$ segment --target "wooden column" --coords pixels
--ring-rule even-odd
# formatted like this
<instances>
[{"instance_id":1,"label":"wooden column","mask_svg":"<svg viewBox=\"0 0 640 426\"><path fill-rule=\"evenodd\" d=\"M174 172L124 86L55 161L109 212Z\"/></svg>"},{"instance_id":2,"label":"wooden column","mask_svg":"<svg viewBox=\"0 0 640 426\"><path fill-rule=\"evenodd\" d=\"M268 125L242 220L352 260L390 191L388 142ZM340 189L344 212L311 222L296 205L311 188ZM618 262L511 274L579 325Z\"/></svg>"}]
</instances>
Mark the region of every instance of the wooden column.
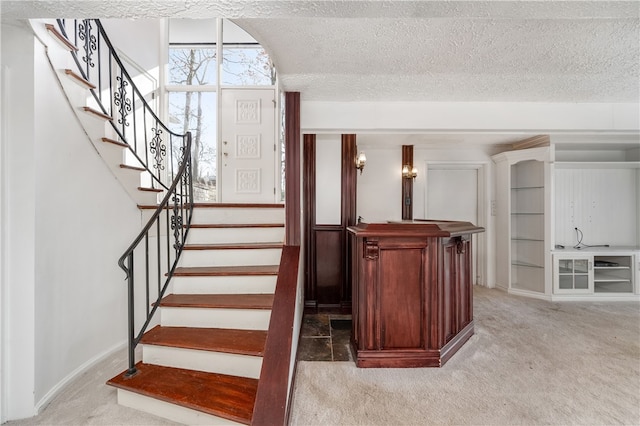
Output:
<instances>
[{"instance_id":1,"label":"wooden column","mask_svg":"<svg viewBox=\"0 0 640 426\"><path fill-rule=\"evenodd\" d=\"M316 215L316 154L315 150L316 142L316 134L304 134L303 139L303 173L304 189L303 200L305 243L305 308L310 308L315 309L317 305L316 282L316 264L315 262L316 252L315 248L316 244L315 233Z\"/></svg>"},{"instance_id":2,"label":"wooden column","mask_svg":"<svg viewBox=\"0 0 640 426\"><path fill-rule=\"evenodd\" d=\"M402 177L402 220L413 220L413 179ZM413 145L402 145L402 166L408 165L410 171L413 167Z\"/></svg>"},{"instance_id":3,"label":"wooden column","mask_svg":"<svg viewBox=\"0 0 640 426\"><path fill-rule=\"evenodd\" d=\"M348 258L350 251L350 241L347 235L347 227L356 224L357 177L357 170L355 167L356 156L358 155L355 134L342 134L342 140L341 205L341 225L343 229L343 242L344 276L341 301L341 307L345 313L351 313L351 307L352 292L351 288L351 263Z\"/></svg>"},{"instance_id":4,"label":"wooden column","mask_svg":"<svg viewBox=\"0 0 640 426\"><path fill-rule=\"evenodd\" d=\"M301 242L300 191L300 136L301 132L300 125L300 92L285 92L285 197L286 201L285 206L285 244L299 246Z\"/></svg>"}]
</instances>

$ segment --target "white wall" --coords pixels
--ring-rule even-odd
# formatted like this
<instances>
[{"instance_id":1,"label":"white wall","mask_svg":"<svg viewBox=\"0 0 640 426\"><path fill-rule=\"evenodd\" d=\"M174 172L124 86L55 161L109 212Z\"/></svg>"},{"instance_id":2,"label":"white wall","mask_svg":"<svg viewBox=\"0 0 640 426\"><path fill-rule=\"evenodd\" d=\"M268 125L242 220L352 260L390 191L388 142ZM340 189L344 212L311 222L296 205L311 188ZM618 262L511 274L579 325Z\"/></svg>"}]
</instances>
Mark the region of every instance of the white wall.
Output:
<instances>
[{"instance_id":1,"label":"white wall","mask_svg":"<svg viewBox=\"0 0 640 426\"><path fill-rule=\"evenodd\" d=\"M370 223L379 222L385 222L389 220L402 220L401 195L401 181L402 155L400 147L376 146L367 145L367 135L357 135L356 138L359 151L364 151L367 158L366 164L362 174L357 173L357 200L356 215L362 217L362 221Z\"/></svg>"},{"instance_id":2,"label":"white wall","mask_svg":"<svg viewBox=\"0 0 640 426\"><path fill-rule=\"evenodd\" d=\"M33 385L35 380L34 362L35 272L33 266L35 262L35 170L34 163L35 148L33 119L34 113L34 73L33 66L34 40L24 23L2 21L2 30L3 104L12 106L3 110L2 120L3 138L3 218L2 231L3 247L2 306L3 320L2 337L3 367L2 372L3 420L33 415L35 406Z\"/></svg>"},{"instance_id":3,"label":"white wall","mask_svg":"<svg viewBox=\"0 0 640 426\"><path fill-rule=\"evenodd\" d=\"M84 368L123 344L126 337L126 289L123 272L117 267L117 259L140 229L140 212L103 161L83 131L60 89L45 57L45 49L24 26L7 25L3 22L2 63L10 69L9 86L11 111L2 117L8 136L5 163L8 167L5 193L7 211L2 227L10 231L6 238L7 253L3 253L8 272L2 282L7 321L3 330L4 372L3 393L6 398L5 420L31 416L48 401L59 388Z\"/></svg>"},{"instance_id":4,"label":"white wall","mask_svg":"<svg viewBox=\"0 0 640 426\"><path fill-rule=\"evenodd\" d=\"M164 24L162 20L154 19L101 19L100 21L114 47L137 65L159 81L160 75L161 54L162 50L166 49L166 40L164 37ZM135 69L127 68L127 70L134 79L139 72Z\"/></svg>"}]
</instances>

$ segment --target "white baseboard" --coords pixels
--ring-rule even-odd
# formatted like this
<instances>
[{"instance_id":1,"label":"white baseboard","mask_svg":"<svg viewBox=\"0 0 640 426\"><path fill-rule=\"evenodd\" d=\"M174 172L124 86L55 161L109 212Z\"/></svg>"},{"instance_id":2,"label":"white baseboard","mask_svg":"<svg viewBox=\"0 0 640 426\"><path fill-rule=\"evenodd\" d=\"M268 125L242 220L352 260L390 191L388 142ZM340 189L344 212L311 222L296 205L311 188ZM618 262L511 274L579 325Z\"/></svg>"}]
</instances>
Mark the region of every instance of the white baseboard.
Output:
<instances>
[{"instance_id":1,"label":"white baseboard","mask_svg":"<svg viewBox=\"0 0 640 426\"><path fill-rule=\"evenodd\" d=\"M90 369L116 352L124 349L127 345L127 341L124 340L111 347L85 362L65 377L53 387L47 393L35 406L35 410L38 414L51 402L53 398L71 382Z\"/></svg>"}]
</instances>

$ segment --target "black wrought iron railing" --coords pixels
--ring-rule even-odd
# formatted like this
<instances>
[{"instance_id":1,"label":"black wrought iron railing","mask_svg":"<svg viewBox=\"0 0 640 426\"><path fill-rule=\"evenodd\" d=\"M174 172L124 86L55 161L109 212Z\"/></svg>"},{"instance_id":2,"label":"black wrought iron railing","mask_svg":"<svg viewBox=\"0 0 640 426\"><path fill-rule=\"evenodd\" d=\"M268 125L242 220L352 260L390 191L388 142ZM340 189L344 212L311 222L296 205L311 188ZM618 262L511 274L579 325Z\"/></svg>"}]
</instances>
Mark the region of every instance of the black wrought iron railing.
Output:
<instances>
[{"instance_id":1,"label":"black wrought iron railing","mask_svg":"<svg viewBox=\"0 0 640 426\"><path fill-rule=\"evenodd\" d=\"M151 187L167 190L177 173L179 150L184 146L184 136L173 132L158 117L148 101L156 96L152 88L145 93L138 88L109 39L100 21L96 19L84 19L82 20L58 20L58 25L63 35L79 49L72 54L82 77L97 87L91 90L95 102L95 106L99 111L112 118L110 123L115 133L120 140L128 145L130 158L134 165L145 168L151 176Z\"/></svg>"},{"instance_id":2,"label":"black wrought iron railing","mask_svg":"<svg viewBox=\"0 0 640 426\"><path fill-rule=\"evenodd\" d=\"M152 213L146 224L117 262L125 272L128 285L128 317L129 363L126 375L135 375L135 348L150 324L172 278L188 234L193 210L193 193L191 143L191 133L182 135L171 131L154 112L145 97L127 71L99 21L94 19L57 21L63 35L79 49L72 54L83 78L97 87L91 90L96 106L103 113L111 117L111 124L120 141L128 145L129 154L152 176L151 187L163 189L164 195L162 200Z\"/></svg>"}]
</instances>

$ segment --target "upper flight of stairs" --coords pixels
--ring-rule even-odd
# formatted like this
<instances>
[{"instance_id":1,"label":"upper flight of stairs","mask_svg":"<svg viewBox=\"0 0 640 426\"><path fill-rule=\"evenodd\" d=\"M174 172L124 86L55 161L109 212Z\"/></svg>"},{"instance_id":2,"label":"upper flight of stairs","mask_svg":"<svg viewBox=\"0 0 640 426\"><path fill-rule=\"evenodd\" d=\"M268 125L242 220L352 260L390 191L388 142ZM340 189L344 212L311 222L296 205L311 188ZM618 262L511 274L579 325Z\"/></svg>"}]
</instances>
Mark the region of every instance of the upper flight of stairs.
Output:
<instances>
[{"instance_id":1,"label":"upper flight of stairs","mask_svg":"<svg viewBox=\"0 0 640 426\"><path fill-rule=\"evenodd\" d=\"M37 36L47 44L47 56L59 82L75 114L89 138L99 154L133 200L138 204L156 204L163 190L152 188L152 177L129 150L129 145L120 139L110 123L114 118L104 114L91 94L90 90L97 87L82 77L70 53L78 49L64 37L53 22L33 20L32 27Z\"/></svg>"},{"instance_id":2,"label":"upper flight of stairs","mask_svg":"<svg viewBox=\"0 0 640 426\"><path fill-rule=\"evenodd\" d=\"M269 323L284 236L284 210L282 205L252 205L198 204L194 208L193 225L168 293L159 304L160 324L146 332L141 342L142 358L137 365L139 374L127 379L124 372L107 382L118 389L118 403L186 424L251 424L252 416Z\"/></svg>"}]
</instances>

